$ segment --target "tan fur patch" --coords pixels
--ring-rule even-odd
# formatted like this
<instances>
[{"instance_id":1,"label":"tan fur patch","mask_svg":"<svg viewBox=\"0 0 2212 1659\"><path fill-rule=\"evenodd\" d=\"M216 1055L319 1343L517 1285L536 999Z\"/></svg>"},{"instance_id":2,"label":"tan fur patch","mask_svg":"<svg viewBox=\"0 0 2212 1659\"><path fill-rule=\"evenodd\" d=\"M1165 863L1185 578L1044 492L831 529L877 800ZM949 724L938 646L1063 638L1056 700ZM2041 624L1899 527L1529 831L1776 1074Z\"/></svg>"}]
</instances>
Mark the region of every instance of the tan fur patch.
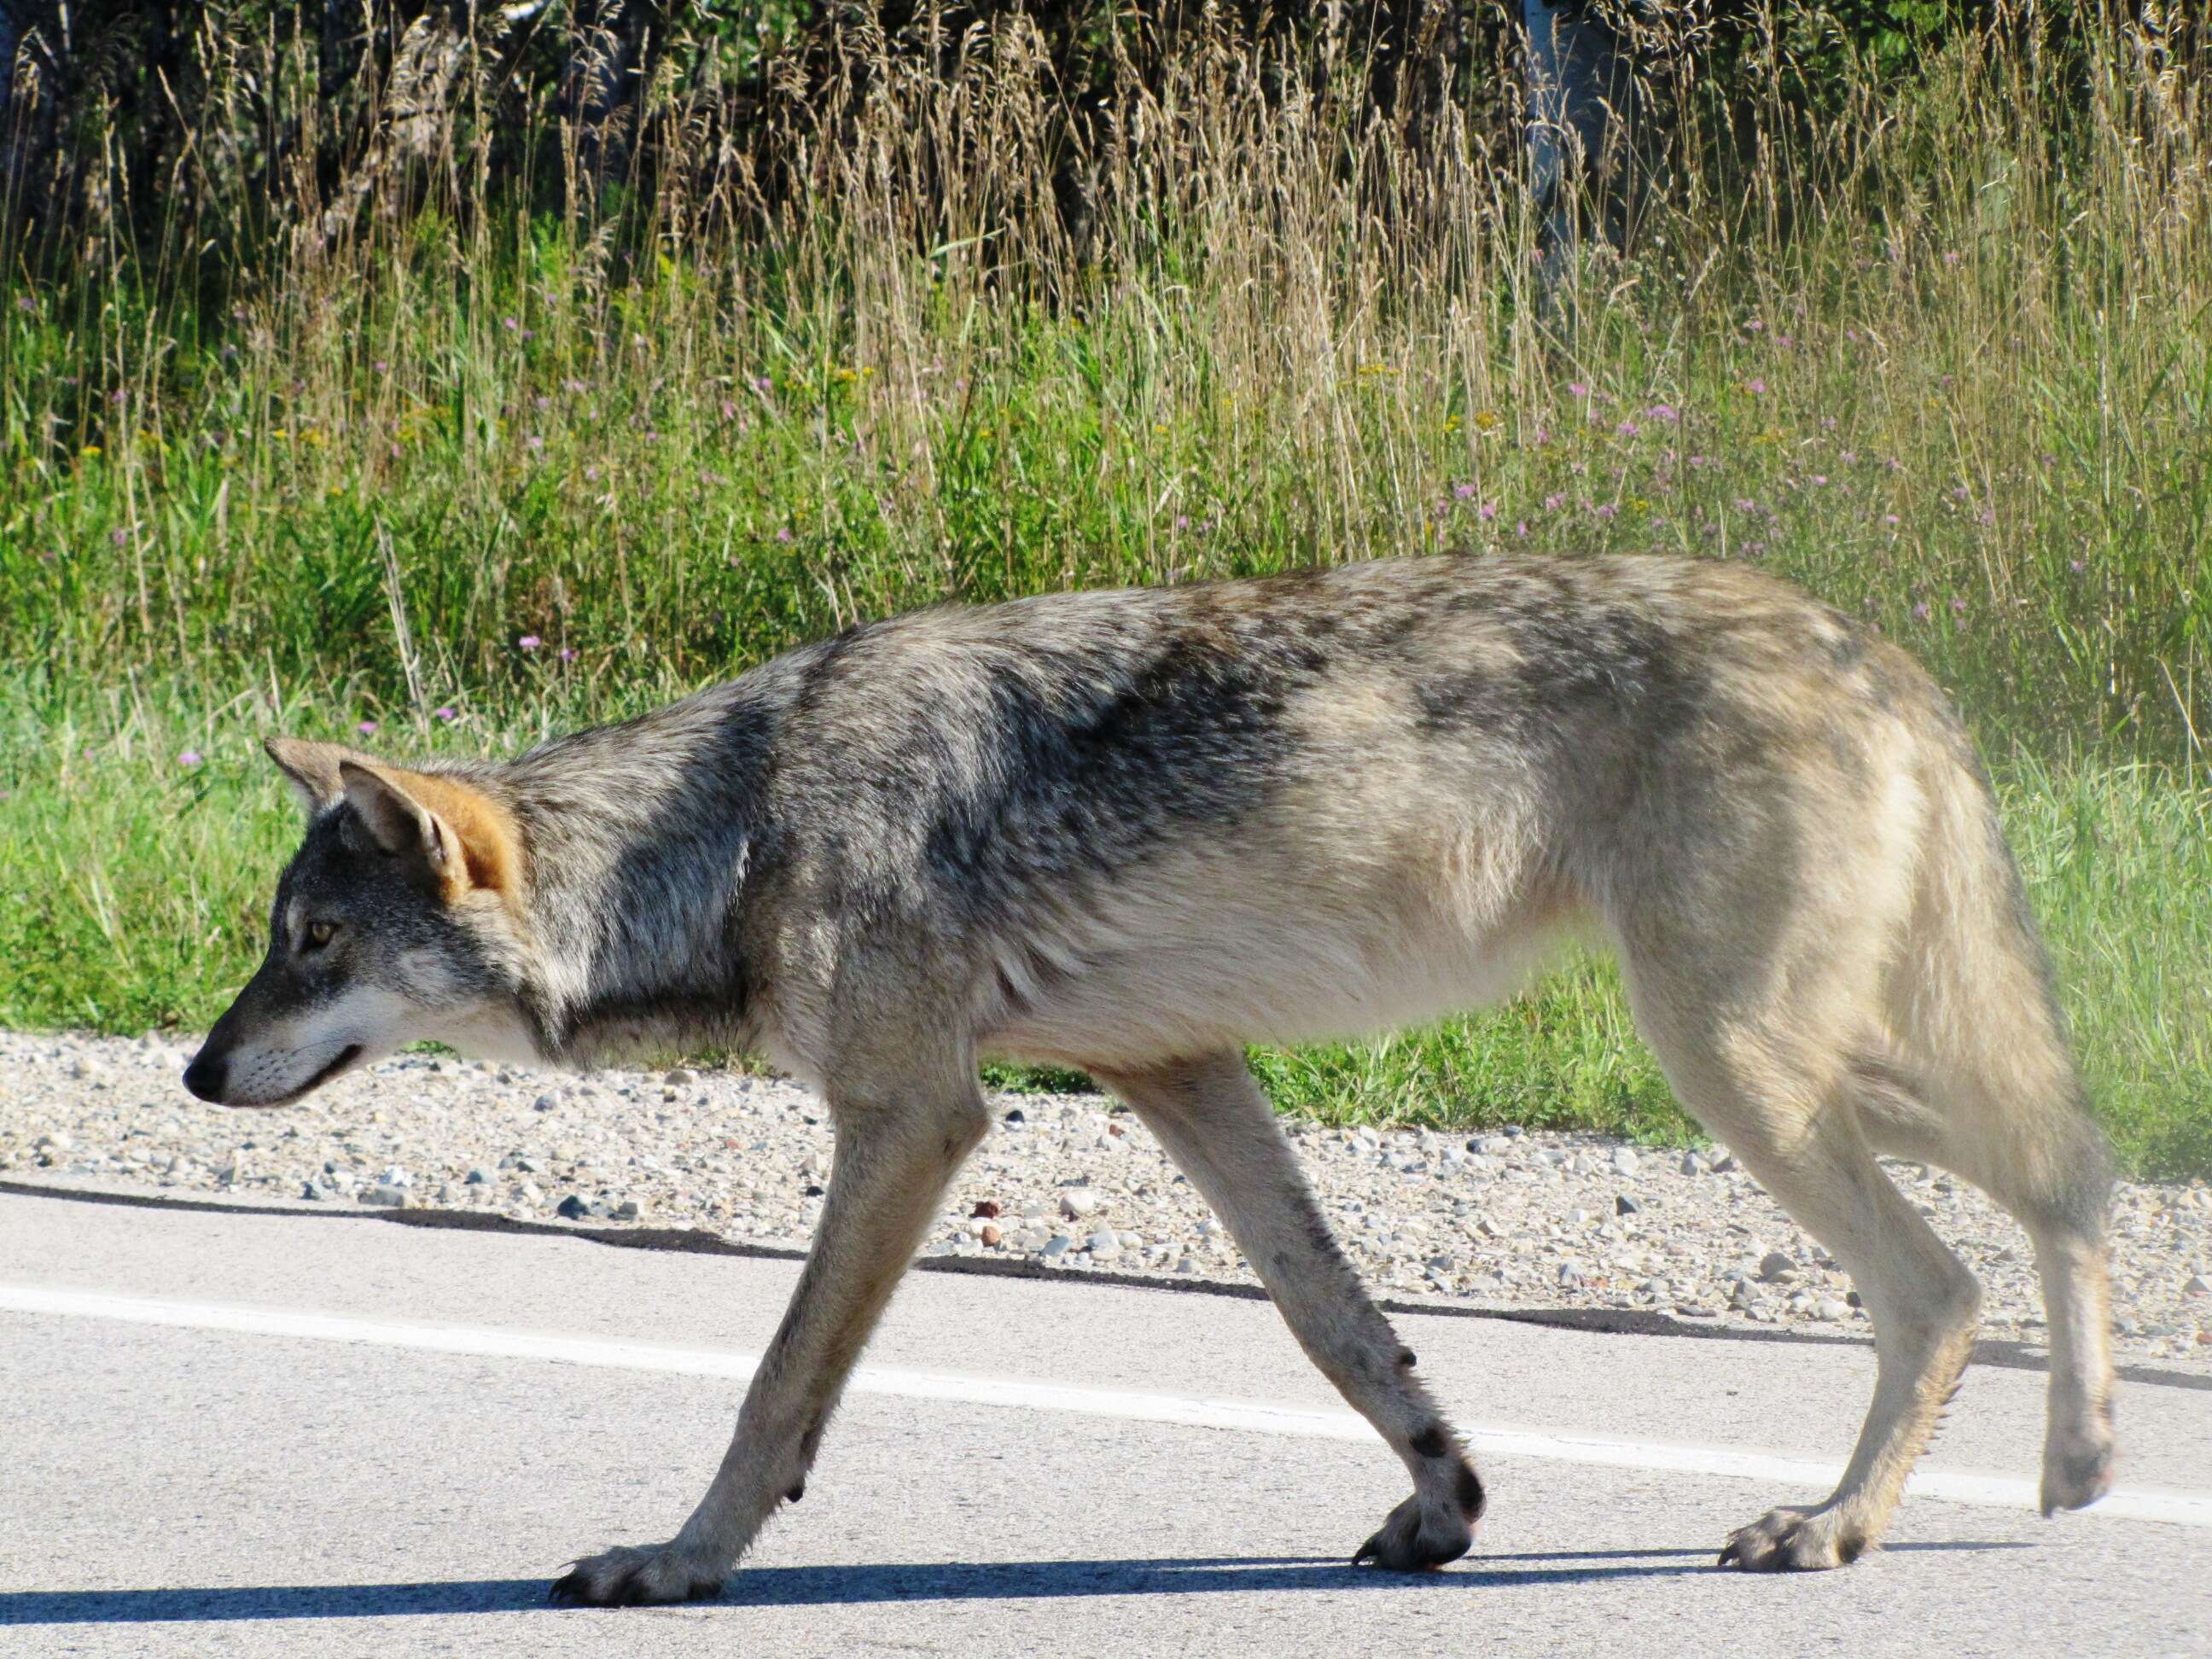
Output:
<instances>
[{"instance_id":1,"label":"tan fur patch","mask_svg":"<svg viewBox=\"0 0 2212 1659\"><path fill-rule=\"evenodd\" d=\"M453 885L446 895L450 902L469 889L491 890L513 901L520 894L520 836L513 816L501 803L459 780L444 775L377 766L378 774L436 817L453 836L462 852L465 886Z\"/></svg>"}]
</instances>

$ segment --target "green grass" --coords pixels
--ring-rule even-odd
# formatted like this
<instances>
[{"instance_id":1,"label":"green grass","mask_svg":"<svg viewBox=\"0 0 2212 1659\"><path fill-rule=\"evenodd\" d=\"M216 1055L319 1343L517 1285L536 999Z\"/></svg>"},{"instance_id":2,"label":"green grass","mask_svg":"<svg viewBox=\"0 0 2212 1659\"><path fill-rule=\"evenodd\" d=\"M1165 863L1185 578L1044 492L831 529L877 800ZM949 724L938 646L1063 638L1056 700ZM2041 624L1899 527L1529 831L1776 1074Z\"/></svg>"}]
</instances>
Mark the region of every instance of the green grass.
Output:
<instances>
[{"instance_id":1,"label":"green grass","mask_svg":"<svg viewBox=\"0 0 2212 1659\"><path fill-rule=\"evenodd\" d=\"M1123 152L1083 257L1019 203L1048 197L1051 161L1025 127L969 127L1008 103L896 76L878 81L806 201L759 221L672 187L635 216L594 225L455 193L456 167L335 244L239 251L210 228L179 223L158 255L91 237L56 258L0 241L14 283L0 331L0 1023L121 1030L206 1022L246 973L294 826L255 744L268 729L353 735L397 752L492 751L654 702L866 615L1080 585L1187 579L1437 547L1692 551L1762 562L1881 626L1953 687L2002 774L2008 813L2059 963L2099 1109L2136 1170L2212 1171L2212 1030L2204 741L2212 720L2212 135L2202 100L2180 99L2124 44L2094 49L2077 79L1996 41L1932 58L1914 82L1845 89L1827 173L1794 196L1745 193L1708 135L1684 129L1685 179L1634 258L1578 268L1550 321L1538 314L1526 204L1476 148L1421 163L1326 92L1233 77L1160 112L1154 149ZM1609 967L1580 960L1509 1008L1413 1036L1261 1057L1279 1100L1331 1116L1598 1126L1667 1139L1688 1132L1626 1023Z\"/></svg>"}]
</instances>

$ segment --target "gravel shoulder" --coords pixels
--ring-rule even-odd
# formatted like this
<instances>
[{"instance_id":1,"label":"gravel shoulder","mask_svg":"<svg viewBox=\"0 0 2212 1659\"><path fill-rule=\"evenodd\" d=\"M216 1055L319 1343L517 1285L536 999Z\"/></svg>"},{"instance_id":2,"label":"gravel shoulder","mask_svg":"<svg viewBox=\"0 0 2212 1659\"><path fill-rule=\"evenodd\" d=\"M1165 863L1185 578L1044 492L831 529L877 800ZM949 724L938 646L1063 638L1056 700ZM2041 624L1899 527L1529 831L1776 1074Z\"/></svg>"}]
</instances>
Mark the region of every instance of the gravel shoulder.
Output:
<instances>
[{"instance_id":1,"label":"gravel shoulder","mask_svg":"<svg viewBox=\"0 0 2212 1659\"><path fill-rule=\"evenodd\" d=\"M606 1071L585 1079L407 1054L339 1081L300 1106L264 1114L208 1106L186 1095L178 1079L191 1050L165 1039L0 1033L0 1174L337 1206L431 1206L592 1224L702 1228L740 1243L798 1248L811 1236L830 1166L831 1136L819 1097L789 1082L722 1073ZM1694 1320L1866 1334L1847 1279L1719 1147L1689 1154L1579 1135L1331 1127L1287 1119L1303 1165L1349 1255L1378 1292L1509 1308L1638 1310ZM1100 1096L1017 1095L994 1100L999 1125L967 1167L934 1227L924 1253L1030 1258L1048 1268L1254 1282L1237 1247L1135 1117ZM2212 1367L2212 1187L2123 1182L2115 1197L2113 1287L2121 1354ZM1984 1284L1984 1334L2041 1345L2045 1323L2027 1239L2016 1224L1966 1182L1913 1164L1891 1164L1892 1175Z\"/></svg>"}]
</instances>

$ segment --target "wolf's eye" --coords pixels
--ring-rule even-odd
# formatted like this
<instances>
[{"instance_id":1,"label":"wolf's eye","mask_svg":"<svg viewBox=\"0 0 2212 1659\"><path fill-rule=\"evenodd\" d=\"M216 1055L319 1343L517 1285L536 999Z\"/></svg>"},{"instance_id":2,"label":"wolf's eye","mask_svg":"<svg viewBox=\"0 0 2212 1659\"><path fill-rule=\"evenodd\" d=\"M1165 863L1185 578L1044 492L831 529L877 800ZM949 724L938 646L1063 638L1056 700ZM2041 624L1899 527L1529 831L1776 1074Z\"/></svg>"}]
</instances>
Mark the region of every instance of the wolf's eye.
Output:
<instances>
[{"instance_id":1,"label":"wolf's eye","mask_svg":"<svg viewBox=\"0 0 2212 1659\"><path fill-rule=\"evenodd\" d=\"M334 925L328 921L318 921L309 924L306 930L306 949L319 949L329 943L335 931Z\"/></svg>"}]
</instances>

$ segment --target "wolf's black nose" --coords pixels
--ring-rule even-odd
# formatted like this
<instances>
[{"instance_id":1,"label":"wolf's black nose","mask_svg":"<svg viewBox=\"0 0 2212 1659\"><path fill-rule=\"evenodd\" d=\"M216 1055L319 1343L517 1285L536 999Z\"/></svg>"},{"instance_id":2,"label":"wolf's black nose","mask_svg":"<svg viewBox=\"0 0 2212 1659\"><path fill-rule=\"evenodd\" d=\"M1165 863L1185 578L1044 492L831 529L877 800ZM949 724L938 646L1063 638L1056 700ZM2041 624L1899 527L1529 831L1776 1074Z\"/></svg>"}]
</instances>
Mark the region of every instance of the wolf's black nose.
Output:
<instances>
[{"instance_id":1,"label":"wolf's black nose","mask_svg":"<svg viewBox=\"0 0 2212 1659\"><path fill-rule=\"evenodd\" d=\"M189 1064L183 1076L184 1084L190 1092L205 1101L220 1103L226 1076L227 1064L222 1057L211 1055L204 1048Z\"/></svg>"}]
</instances>

